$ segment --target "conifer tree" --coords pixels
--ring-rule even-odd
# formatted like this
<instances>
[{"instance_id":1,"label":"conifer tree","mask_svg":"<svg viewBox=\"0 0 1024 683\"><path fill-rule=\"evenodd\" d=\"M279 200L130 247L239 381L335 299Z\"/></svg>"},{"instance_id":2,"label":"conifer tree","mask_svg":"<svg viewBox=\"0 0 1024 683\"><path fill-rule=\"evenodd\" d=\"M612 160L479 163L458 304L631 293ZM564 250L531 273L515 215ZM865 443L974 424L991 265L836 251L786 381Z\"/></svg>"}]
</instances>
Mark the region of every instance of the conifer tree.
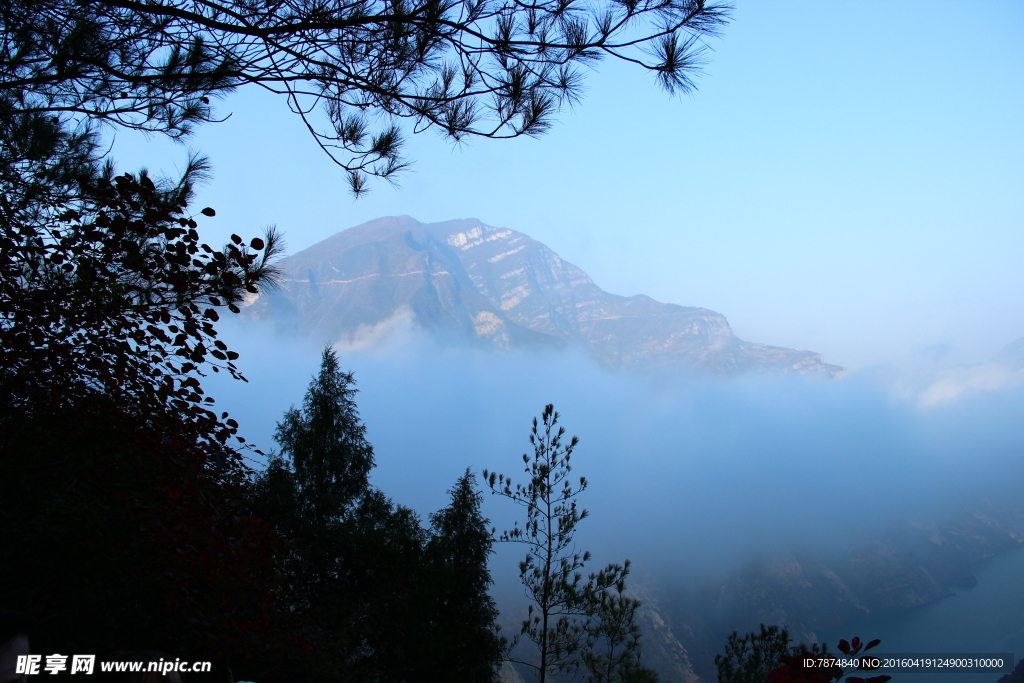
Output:
<instances>
[{"instance_id":1,"label":"conifer tree","mask_svg":"<svg viewBox=\"0 0 1024 683\"><path fill-rule=\"evenodd\" d=\"M365 427L360 421L354 398L356 391L352 374L340 370L336 353L328 346L323 352L320 371L308 388L301 411L292 407L277 426L275 439L290 458L309 520L317 526L341 517L368 488L368 475L374 464L372 447L365 437Z\"/></svg>"},{"instance_id":2,"label":"conifer tree","mask_svg":"<svg viewBox=\"0 0 1024 683\"><path fill-rule=\"evenodd\" d=\"M728 638L724 655L716 655L717 683L837 683L842 680L852 683L887 683L892 677L887 675L845 677L844 669L825 643L793 644L786 627L761 625L758 632L751 632L741 637L735 630ZM838 650L849 660L858 660L856 671L870 673L880 668L880 662L868 657L859 661L857 655L877 647L881 640L862 641L858 636L848 641L842 638L837 645Z\"/></svg>"},{"instance_id":3,"label":"conifer tree","mask_svg":"<svg viewBox=\"0 0 1024 683\"><path fill-rule=\"evenodd\" d=\"M539 683L544 683L549 675L574 671L578 665L578 654L584 634L581 619L584 613L584 587L580 570L590 558L590 552L577 552L572 542L577 524L588 516L588 512L578 508L575 498L587 488L587 480L581 476L576 484L569 480L571 455L579 440L574 435L567 444L562 441L565 430L557 425L559 415L549 403L544 410L541 424L534 418L530 441L534 448L534 457L523 454L524 471L531 476L529 484L513 484L510 477L485 470L483 474L492 492L510 499L527 509L527 519L524 527L515 526L502 534L501 540L526 544L528 549L526 558L519 564L520 573L530 604L519 635L510 643L513 650L523 635L537 647L538 661L512 660L536 669Z\"/></svg>"},{"instance_id":4,"label":"conifer tree","mask_svg":"<svg viewBox=\"0 0 1024 683\"><path fill-rule=\"evenodd\" d=\"M789 654L792 647L788 630L775 625L767 626L761 623L759 632L751 632L741 637L736 631L730 635L727 642L724 655L715 655L715 662L718 673L717 677L718 683L762 683L769 672L777 668L781 655Z\"/></svg>"},{"instance_id":5,"label":"conifer tree","mask_svg":"<svg viewBox=\"0 0 1024 683\"><path fill-rule=\"evenodd\" d=\"M581 571L590 556L589 551L579 552L574 543L575 527L589 515L575 500L588 486L585 476L575 482L570 480L572 453L578 443L577 436L563 442L565 430L557 425L559 416L550 403L545 407L540 423L534 418L530 441L534 448L533 457L523 454L524 471L531 476L529 484L514 484L510 477L484 470L484 474L492 493L508 498L527 509L526 523L502 534L501 540L526 544L528 556L519 564L520 575L531 603L519 634L510 645L510 653L523 636L537 648L537 660L509 659L535 669L539 683L545 683L550 675L576 672L581 664L587 667L594 681L654 681L653 672L639 666L639 629L634 620L640 602L624 595L629 566L612 564L584 580Z\"/></svg>"},{"instance_id":6,"label":"conifer tree","mask_svg":"<svg viewBox=\"0 0 1024 683\"><path fill-rule=\"evenodd\" d=\"M431 598L432 624L437 636L430 656L437 680L464 683L492 683L503 653L503 643L494 624L498 614L494 601L487 592L492 582L487 562L492 551L493 537L481 512L482 496L475 486L476 477L467 469L449 492L452 500L447 507L430 516L432 536L428 546L428 557L434 570L435 581Z\"/></svg>"},{"instance_id":7,"label":"conifer tree","mask_svg":"<svg viewBox=\"0 0 1024 683\"><path fill-rule=\"evenodd\" d=\"M312 683L355 680L403 683L438 681L461 683L492 683L504 649L494 624L498 612L487 591L491 581L487 566L493 539L480 510L480 496L468 471L452 488L450 505L431 516L431 530L424 529L416 512L395 503L367 481L375 460L355 404L352 374L340 371L337 355L328 347L323 353L320 371L310 384L301 410L292 407L278 426L277 437L284 454L273 457L251 488L252 510L272 522L294 542L285 563L292 606L307 618L314 654L303 666L302 679Z\"/></svg>"},{"instance_id":8,"label":"conifer tree","mask_svg":"<svg viewBox=\"0 0 1024 683\"><path fill-rule=\"evenodd\" d=\"M357 410L353 375L340 369L337 354L328 346L322 353L320 370L308 387L301 409L290 407L274 433L283 453L274 456L251 487L251 508L292 540L292 551L284 561L293 607L306 616L316 653L304 674L311 681L378 676L384 667L402 664L398 659L385 653L395 632L408 630L399 595L406 584L414 581L415 567L421 563L425 535L414 512L393 504L385 495L369 486L368 475L374 464L373 453Z\"/></svg>"},{"instance_id":9,"label":"conifer tree","mask_svg":"<svg viewBox=\"0 0 1024 683\"><path fill-rule=\"evenodd\" d=\"M586 683L657 683L657 673L640 665L641 651L640 644L641 630L637 620L637 612L641 605L641 601L626 594L625 580L630 570L630 564L627 559L623 565L612 564L591 577L586 599L588 621L586 627L586 641L582 651L581 660L587 672Z\"/></svg>"},{"instance_id":10,"label":"conifer tree","mask_svg":"<svg viewBox=\"0 0 1024 683\"><path fill-rule=\"evenodd\" d=\"M19 122L18 128L34 137L39 124L49 119L70 132L103 124L184 138L199 124L227 118L214 112L215 102L238 88L258 85L279 96L326 153L347 172L353 192L362 193L370 176L392 179L408 164L401 153L403 136L432 129L454 142L480 137L497 139L540 135L550 127L559 110L579 100L586 71L603 58L624 61L650 74L668 92L692 92L709 36L715 36L727 22L730 6L710 0L659 0L655 2L558 0L524 3L511 0L362 0L355 2L300 0L9 0L0 6L0 118Z\"/></svg>"}]
</instances>

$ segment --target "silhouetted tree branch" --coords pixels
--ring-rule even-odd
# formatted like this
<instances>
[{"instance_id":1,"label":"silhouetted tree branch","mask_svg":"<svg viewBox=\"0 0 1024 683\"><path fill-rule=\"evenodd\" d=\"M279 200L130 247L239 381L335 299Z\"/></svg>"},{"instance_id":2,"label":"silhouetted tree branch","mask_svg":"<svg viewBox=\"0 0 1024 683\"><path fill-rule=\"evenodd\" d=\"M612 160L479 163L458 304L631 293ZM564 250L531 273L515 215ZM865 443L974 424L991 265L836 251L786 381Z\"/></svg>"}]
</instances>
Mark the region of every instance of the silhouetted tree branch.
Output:
<instances>
[{"instance_id":1,"label":"silhouetted tree branch","mask_svg":"<svg viewBox=\"0 0 1024 683\"><path fill-rule=\"evenodd\" d=\"M368 175L391 179L409 163L400 154L404 134L434 129L455 142L470 137L507 138L544 133L558 109L577 100L582 88L582 69L608 57L624 60L652 73L668 92L689 92L706 50L705 38L717 34L728 19L729 3L695 0L248 0L17 0L0 8L0 107L7 116L55 115L72 130L96 121L178 137L188 136L194 124L216 120L211 100L250 83L284 96L324 150L347 171L353 192L364 192Z\"/></svg>"},{"instance_id":2,"label":"silhouetted tree branch","mask_svg":"<svg viewBox=\"0 0 1024 683\"><path fill-rule=\"evenodd\" d=\"M199 242L196 220L187 209L187 181L174 185L157 184L147 176L124 175L112 178L80 178L79 199L61 207L29 202L24 211L0 209L0 345L8 351L0 368L0 408L31 411L33 403L47 404L58 396L65 402L99 393L111 397L141 416L172 413L195 429L195 437L207 443L212 457L219 457L228 437L238 430L234 421L215 414L197 379L204 367L241 377L233 362L238 356L219 340L215 328L221 306L237 313L242 298L274 283L278 271L272 260L282 246L273 229L246 245L237 235L219 252ZM200 213L213 217L214 210L206 207Z\"/></svg>"}]
</instances>

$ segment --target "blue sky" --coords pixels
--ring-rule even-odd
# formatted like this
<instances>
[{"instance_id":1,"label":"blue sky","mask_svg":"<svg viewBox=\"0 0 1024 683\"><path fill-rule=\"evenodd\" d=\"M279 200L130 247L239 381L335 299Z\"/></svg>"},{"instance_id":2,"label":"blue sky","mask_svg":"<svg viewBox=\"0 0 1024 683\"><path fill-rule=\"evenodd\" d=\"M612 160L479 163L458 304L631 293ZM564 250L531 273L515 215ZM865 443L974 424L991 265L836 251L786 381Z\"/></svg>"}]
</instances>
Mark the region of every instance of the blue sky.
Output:
<instances>
[{"instance_id":1,"label":"blue sky","mask_svg":"<svg viewBox=\"0 0 1024 683\"><path fill-rule=\"evenodd\" d=\"M469 217L527 233L586 270L603 289L620 294L646 293L661 301L709 307L726 315L739 335L748 340L822 352L828 361L849 367L951 365L984 361L1024 330L1024 4L1017 0L868 2L740 2L692 96L671 99L646 75L624 64L602 63L589 75L583 101L542 138L507 141L476 140L456 149L436 135L416 136L407 150L416 163L398 190L378 182L369 197L353 200L342 177L280 100L258 91L240 91L219 104L228 122L202 128L186 145L210 156L215 176L198 201L217 208L217 217L203 222L204 236L217 243L229 234L255 235L268 223L283 229L293 252L343 229L383 215L408 214L426 222ZM118 131L112 154L126 170L142 165L171 174L185 162L185 147Z\"/></svg>"}]
</instances>

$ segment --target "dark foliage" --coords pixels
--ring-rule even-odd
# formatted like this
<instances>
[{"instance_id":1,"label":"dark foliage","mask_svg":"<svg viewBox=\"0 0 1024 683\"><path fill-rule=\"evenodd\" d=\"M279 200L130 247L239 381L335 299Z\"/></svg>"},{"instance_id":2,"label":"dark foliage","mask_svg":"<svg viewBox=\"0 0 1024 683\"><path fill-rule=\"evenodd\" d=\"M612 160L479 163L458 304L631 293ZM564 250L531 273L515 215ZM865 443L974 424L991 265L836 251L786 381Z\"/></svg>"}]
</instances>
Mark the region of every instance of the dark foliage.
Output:
<instances>
[{"instance_id":1,"label":"dark foliage","mask_svg":"<svg viewBox=\"0 0 1024 683\"><path fill-rule=\"evenodd\" d=\"M284 551L280 536L239 507L246 473L240 453L228 443L238 426L223 413L218 415L198 384L204 368L238 374L232 353L219 341L213 325L222 309L236 310L243 296L273 282L277 236L214 250L198 242L197 222L187 208L192 182L202 175L203 163L195 159L179 183L155 182L144 174L115 176L99 164L93 136L69 134L58 120L36 114L0 117L0 448L0 544L10 551L0 576L10 600L32 614L38 625L36 642L49 643L55 651L103 652L134 646L230 657L233 653L299 643L279 605L275 555Z\"/></svg>"},{"instance_id":2,"label":"dark foliage","mask_svg":"<svg viewBox=\"0 0 1024 683\"><path fill-rule=\"evenodd\" d=\"M312 380L301 410L291 409L278 426L277 439L284 450L254 482L250 494L252 509L293 540L284 562L287 601L306 622L313 652L294 669L275 669L273 662L252 660L253 676L263 680L293 681L298 672L307 681L365 680L402 682L439 681L490 682L502 651L494 623L498 612L486 591L491 581L486 565L492 539L479 510L479 493L473 489L471 476L463 477L452 491L452 505L433 515L431 530L424 529L414 511L396 504L367 483L374 456L355 406L352 374L341 371L334 351L325 349L319 374Z\"/></svg>"},{"instance_id":3,"label":"dark foliage","mask_svg":"<svg viewBox=\"0 0 1024 683\"><path fill-rule=\"evenodd\" d=\"M0 372L0 405L5 409L31 412L35 403L47 404L55 395L67 401L100 393L143 416L174 412L213 456L223 457L223 447L238 425L210 410L211 398L204 397L197 375L204 365L240 376L233 362L237 355L216 338L217 307L225 306L235 313L242 298L275 275L270 260L279 248L274 232L245 246L237 235L221 252L199 243L196 220L188 213L182 186L160 189L148 177L125 174L109 180L80 178L80 200L33 215L0 212L0 346L7 350Z\"/></svg>"},{"instance_id":4,"label":"dark foliage","mask_svg":"<svg viewBox=\"0 0 1024 683\"><path fill-rule=\"evenodd\" d=\"M7 551L0 572L4 603L34 616L33 646L36 651L106 654L121 649L159 649L177 656L226 662L232 655L271 650L283 658L301 653L301 634L281 599L277 556L287 551L285 541L264 522L246 513L241 498L243 480L228 457L215 462L173 415L141 417L100 393L77 400L56 400L48 406L34 404L32 414L8 413L0 421L0 543Z\"/></svg>"},{"instance_id":5,"label":"dark foliage","mask_svg":"<svg viewBox=\"0 0 1024 683\"><path fill-rule=\"evenodd\" d=\"M764 680L768 683L838 683L846 673L836 655L828 654L826 646L816 646L808 650L805 645L790 648L790 653L780 655L779 661L781 665L769 672ZM870 658L862 655L880 644L878 638L867 643L856 637L850 641L840 640L837 647L844 658L860 658L860 664L856 667L856 671L870 672L879 668ZM845 678L846 683L885 683L892 679L887 675L877 675L866 678L859 676L849 676Z\"/></svg>"},{"instance_id":6,"label":"dark foliage","mask_svg":"<svg viewBox=\"0 0 1024 683\"><path fill-rule=\"evenodd\" d=\"M793 647L788 630L774 625L768 627L761 623L759 632L751 632L741 637L738 632L734 632L729 636L724 655L715 655L718 683L764 683L766 676L779 666L780 656L788 654L798 654L806 650L804 646Z\"/></svg>"},{"instance_id":7,"label":"dark foliage","mask_svg":"<svg viewBox=\"0 0 1024 683\"><path fill-rule=\"evenodd\" d=\"M1024 659L1021 659L1017 664L1014 671L1000 678L996 683L1024 683Z\"/></svg>"},{"instance_id":8,"label":"dark foliage","mask_svg":"<svg viewBox=\"0 0 1024 683\"><path fill-rule=\"evenodd\" d=\"M0 96L0 185L3 189L0 199L0 218L7 231L23 224L40 225L56 212L81 198L81 178L94 179L113 172L102 166L96 135L88 129L76 133L68 130L57 117L47 116L41 113L17 115L11 112L8 100ZM179 188L179 197L188 198L191 182L202 170L201 165L188 172Z\"/></svg>"},{"instance_id":9,"label":"dark foliage","mask_svg":"<svg viewBox=\"0 0 1024 683\"><path fill-rule=\"evenodd\" d=\"M372 446L365 440L365 428L359 419L354 400L355 391L353 375L340 371L336 354L329 348L323 352L320 372L310 385L301 411L292 407L278 425L275 438L293 466L302 503L309 507L302 512L315 526L344 517L355 500L368 490L368 475L374 464Z\"/></svg>"},{"instance_id":10,"label":"dark foliage","mask_svg":"<svg viewBox=\"0 0 1024 683\"><path fill-rule=\"evenodd\" d=\"M432 569L430 602L427 606L433 634L428 654L431 673L424 671L421 681L462 681L466 683L493 683L495 670L502 660L504 644L495 627L498 611L488 591L492 582L487 564L494 538L481 511L482 496L476 487L475 477L468 469L450 491L451 501L449 506L431 516L431 538L426 547L427 565Z\"/></svg>"},{"instance_id":11,"label":"dark foliage","mask_svg":"<svg viewBox=\"0 0 1024 683\"><path fill-rule=\"evenodd\" d=\"M391 178L406 165L400 154L404 119L414 133L433 128L454 141L473 136L502 138L543 133L560 107L580 97L583 69L606 57L628 61L653 74L668 92L692 90L694 73L702 63L705 37L716 34L727 20L728 4L701 0L548 0L526 3L511 0L341 0L333 2L269 0L216 2L208 0L15 0L0 8L0 113L11 117L55 116L71 131L79 124L101 122L181 137L196 123L215 120L211 100L250 83L284 96L326 152L348 171L353 191L363 192L367 175ZM370 131L375 114L381 124Z\"/></svg>"}]
</instances>

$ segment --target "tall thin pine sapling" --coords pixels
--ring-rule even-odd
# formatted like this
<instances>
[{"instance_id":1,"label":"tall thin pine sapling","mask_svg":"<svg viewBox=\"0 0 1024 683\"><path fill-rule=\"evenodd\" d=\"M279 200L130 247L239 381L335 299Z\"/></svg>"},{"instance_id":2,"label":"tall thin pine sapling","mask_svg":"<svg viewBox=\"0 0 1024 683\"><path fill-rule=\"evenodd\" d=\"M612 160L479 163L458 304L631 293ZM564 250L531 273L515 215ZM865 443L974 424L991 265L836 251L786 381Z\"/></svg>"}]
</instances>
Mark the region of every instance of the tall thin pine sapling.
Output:
<instances>
[{"instance_id":1,"label":"tall thin pine sapling","mask_svg":"<svg viewBox=\"0 0 1024 683\"><path fill-rule=\"evenodd\" d=\"M545 407L540 423L534 418L530 441L534 448L534 456L523 455L524 471L531 476L528 484L513 484L511 478L485 470L483 474L492 492L510 499L527 509L527 519L524 527L515 526L501 535L500 540L526 544L529 551L519 567L526 594L531 603L519 635L512 640L510 652L524 636L536 645L540 663L511 659L537 670L539 683L544 683L548 675L574 670L578 663L577 653L586 634L580 619L585 613L585 586L579 571L590 558L590 553L577 551L573 538L577 524L588 516L587 511L578 508L575 498L587 488L587 480L581 476L577 482L570 481L570 459L579 439L574 436L566 443L562 439L566 430L557 426L558 414L550 403Z\"/></svg>"}]
</instances>

